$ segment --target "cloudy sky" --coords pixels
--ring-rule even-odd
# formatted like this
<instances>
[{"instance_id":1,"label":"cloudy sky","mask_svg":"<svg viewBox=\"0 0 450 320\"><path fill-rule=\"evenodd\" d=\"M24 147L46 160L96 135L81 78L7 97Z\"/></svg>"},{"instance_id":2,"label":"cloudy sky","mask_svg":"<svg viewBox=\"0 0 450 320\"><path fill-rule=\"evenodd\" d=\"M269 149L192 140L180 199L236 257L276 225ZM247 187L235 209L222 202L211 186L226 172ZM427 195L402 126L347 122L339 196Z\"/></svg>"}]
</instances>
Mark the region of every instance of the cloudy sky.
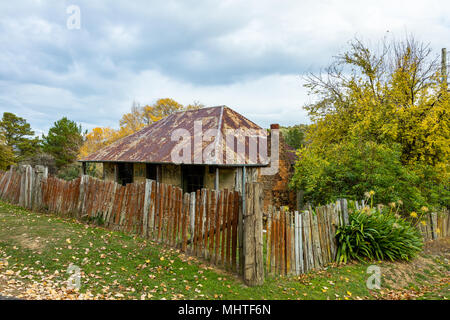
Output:
<instances>
[{"instance_id":1,"label":"cloudy sky","mask_svg":"<svg viewBox=\"0 0 450 320\"><path fill-rule=\"evenodd\" d=\"M447 1L341 1L224 0L212 1L191 0L169 1L100 1L82 0L27 1L16 0L0 2L0 112L9 111L27 119L37 133L46 132L53 122L65 116L80 123L86 129L101 126L117 127L121 115L129 110L133 100L147 105L162 97L170 97L184 104L199 101L208 106L227 105L264 127L272 123L287 125L308 122L308 117L302 106L311 99L302 85L302 75L319 70L330 62L332 56L344 50L348 41L355 36L374 43L388 34L400 38L412 32L419 40L430 43L437 55L442 47L450 47L450 6ZM80 29L67 27L74 27L73 11L67 10L72 4L80 8Z\"/></svg>"}]
</instances>

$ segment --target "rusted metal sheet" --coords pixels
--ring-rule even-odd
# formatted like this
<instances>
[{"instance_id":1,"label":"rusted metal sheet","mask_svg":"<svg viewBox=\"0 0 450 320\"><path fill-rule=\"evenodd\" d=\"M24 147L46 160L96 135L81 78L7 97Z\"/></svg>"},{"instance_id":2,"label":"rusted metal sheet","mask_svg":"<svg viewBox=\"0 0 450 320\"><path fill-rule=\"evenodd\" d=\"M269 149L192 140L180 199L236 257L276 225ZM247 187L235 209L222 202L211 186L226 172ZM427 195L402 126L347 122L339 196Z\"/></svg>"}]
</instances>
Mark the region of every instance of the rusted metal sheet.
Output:
<instances>
[{"instance_id":1,"label":"rusted metal sheet","mask_svg":"<svg viewBox=\"0 0 450 320\"><path fill-rule=\"evenodd\" d=\"M79 161L84 162L129 162L211 164L237 166L243 165L264 166L268 164L267 149L267 131L233 110L225 106L220 106L175 113L161 120L156 122L129 136L125 137ZM180 161L172 158L173 150L182 150L182 146L191 151L190 155ZM179 134L183 132L188 135L189 139L181 139ZM210 139L205 138L209 135Z\"/></svg>"}]
</instances>

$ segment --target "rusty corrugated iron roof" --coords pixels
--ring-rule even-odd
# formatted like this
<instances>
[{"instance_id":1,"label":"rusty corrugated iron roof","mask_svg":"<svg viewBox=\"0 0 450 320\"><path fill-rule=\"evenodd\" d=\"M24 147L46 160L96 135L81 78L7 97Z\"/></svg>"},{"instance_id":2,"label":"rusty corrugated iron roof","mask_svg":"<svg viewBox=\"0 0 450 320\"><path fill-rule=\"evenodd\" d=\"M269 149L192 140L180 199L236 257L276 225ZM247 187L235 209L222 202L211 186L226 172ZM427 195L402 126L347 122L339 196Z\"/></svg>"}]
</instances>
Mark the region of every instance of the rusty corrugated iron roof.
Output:
<instances>
[{"instance_id":1,"label":"rusty corrugated iron roof","mask_svg":"<svg viewBox=\"0 0 450 320\"><path fill-rule=\"evenodd\" d=\"M79 161L84 162L131 162L154 163L178 163L207 164L239 166L245 165L252 166L263 166L268 164L266 141L266 131L240 114L225 106L219 106L175 113L152 124L133 134L123 138ZM191 152L186 152L184 160L174 159L173 154L183 155L184 153L180 151L183 147ZM198 136L198 132L203 133L203 140ZM183 134L191 139L180 139ZM212 136L209 140L205 139L205 134Z\"/></svg>"}]
</instances>

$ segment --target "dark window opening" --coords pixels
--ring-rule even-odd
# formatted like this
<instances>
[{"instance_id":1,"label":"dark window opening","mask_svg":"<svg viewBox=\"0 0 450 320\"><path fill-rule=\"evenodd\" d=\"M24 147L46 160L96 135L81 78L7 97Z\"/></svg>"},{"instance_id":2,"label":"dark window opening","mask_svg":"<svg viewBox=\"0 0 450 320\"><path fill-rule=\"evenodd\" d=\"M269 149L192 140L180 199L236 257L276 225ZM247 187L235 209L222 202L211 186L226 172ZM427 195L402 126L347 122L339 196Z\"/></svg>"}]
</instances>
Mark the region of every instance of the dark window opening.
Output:
<instances>
[{"instance_id":1,"label":"dark window opening","mask_svg":"<svg viewBox=\"0 0 450 320\"><path fill-rule=\"evenodd\" d=\"M182 170L183 192L194 192L204 187L204 180L205 170L204 166L188 165L184 165L186 166L182 166Z\"/></svg>"},{"instance_id":2,"label":"dark window opening","mask_svg":"<svg viewBox=\"0 0 450 320\"><path fill-rule=\"evenodd\" d=\"M124 185L125 185L129 183L133 183L133 164L131 163L118 163L118 183Z\"/></svg>"},{"instance_id":3,"label":"dark window opening","mask_svg":"<svg viewBox=\"0 0 450 320\"><path fill-rule=\"evenodd\" d=\"M148 179L155 180L156 182L157 178L157 165L153 164L146 164L146 178Z\"/></svg>"}]
</instances>

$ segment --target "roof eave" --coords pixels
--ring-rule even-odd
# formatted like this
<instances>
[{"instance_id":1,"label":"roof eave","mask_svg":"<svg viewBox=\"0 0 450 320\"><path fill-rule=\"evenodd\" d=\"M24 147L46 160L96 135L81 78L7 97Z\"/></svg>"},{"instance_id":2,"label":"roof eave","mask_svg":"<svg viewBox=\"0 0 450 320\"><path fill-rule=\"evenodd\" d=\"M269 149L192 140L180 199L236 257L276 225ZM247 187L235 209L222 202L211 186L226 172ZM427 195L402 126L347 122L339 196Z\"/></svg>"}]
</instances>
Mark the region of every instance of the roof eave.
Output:
<instances>
[{"instance_id":1,"label":"roof eave","mask_svg":"<svg viewBox=\"0 0 450 320\"><path fill-rule=\"evenodd\" d=\"M154 164L162 164L183 165L199 165L208 166L229 167L266 167L270 165L271 164L226 164L204 163L184 163L162 162L156 162L136 161L132 161L112 160L90 160L82 159L76 161L82 163L88 163L86 162L93 163L133 163Z\"/></svg>"}]
</instances>

